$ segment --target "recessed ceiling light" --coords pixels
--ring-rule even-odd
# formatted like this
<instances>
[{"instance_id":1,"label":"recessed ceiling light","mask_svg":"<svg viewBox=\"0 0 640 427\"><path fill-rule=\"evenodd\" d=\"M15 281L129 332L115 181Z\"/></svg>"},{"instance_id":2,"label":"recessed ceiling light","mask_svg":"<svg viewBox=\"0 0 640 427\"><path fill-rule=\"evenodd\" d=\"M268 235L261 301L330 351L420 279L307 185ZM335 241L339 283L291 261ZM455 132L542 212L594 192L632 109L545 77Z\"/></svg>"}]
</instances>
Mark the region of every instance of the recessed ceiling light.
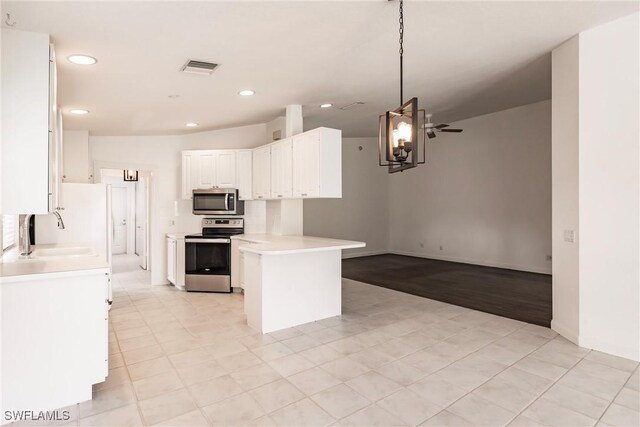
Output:
<instances>
[{"instance_id":1,"label":"recessed ceiling light","mask_svg":"<svg viewBox=\"0 0 640 427\"><path fill-rule=\"evenodd\" d=\"M68 57L69 61L75 64L82 65L91 65L96 63L97 59L93 57L87 55L83 55L75 54L77 55L72 55Z\"/></svg>"},{"instance_id":2,"label":"recessed ceiling light","mask_svg":"<svg viewBox=\"0 0 640 427\"><path fill-rule=\"evenodd\" d=\"M197 127L198 125L198 123L192 122L188 123L187 122L185 126L188 127Z\"/></svg>"},{"instance_id":3,"label":"recessed ceiling light","mask_svg":"<svg viewBox=\"0 0 640 427\"><path fill-rule=\"evenodd\" d=\"M83 109L71 109L70 108L69 113L76 115L85 115L89 113L89 110Z\"/></svg>"},{"instance_id":4,"label":"recessed ceiling light","mask_svg":"<svg viewBox=\"0 0 640 427\"><path fill-rule=\"evenodd\" d=\"M255 94L255 91L250 89L246 89L238 92L239 95L244 96L251 96Z\"/></svg>"},{"instance_id":5,"label":"recessed ceiling light","mask_svg":"<svg viewBox=\"0 0 640 427\"><path fill-rule=\"evenodd\" d=\"M325 104L321 104L320 107L323 108L329 108L333 106L333 104L329 103L323 103Z\"/></svg>"}]
</instances>

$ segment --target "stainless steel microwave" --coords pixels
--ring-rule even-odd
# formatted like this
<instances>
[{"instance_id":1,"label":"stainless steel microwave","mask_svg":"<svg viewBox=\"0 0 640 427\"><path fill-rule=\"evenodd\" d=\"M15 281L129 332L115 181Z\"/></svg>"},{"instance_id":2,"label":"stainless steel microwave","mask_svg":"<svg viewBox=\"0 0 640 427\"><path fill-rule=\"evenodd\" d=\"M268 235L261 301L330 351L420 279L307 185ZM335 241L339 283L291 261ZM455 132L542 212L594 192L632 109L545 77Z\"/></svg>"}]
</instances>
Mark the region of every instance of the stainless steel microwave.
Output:
<instances>
[{"instance_id":1,"label":"stainless steel microwave","mask_svg":"<svg viewBox=\"0 0 640 427\"><path fill-rule=\"evenodd\" d=\"M192 196L193 208L192 212L196 215L244 215L244 202L238 199L238 189L224 188L213 188L211 189L194 189Z\"/></svg>"}]
</instances>

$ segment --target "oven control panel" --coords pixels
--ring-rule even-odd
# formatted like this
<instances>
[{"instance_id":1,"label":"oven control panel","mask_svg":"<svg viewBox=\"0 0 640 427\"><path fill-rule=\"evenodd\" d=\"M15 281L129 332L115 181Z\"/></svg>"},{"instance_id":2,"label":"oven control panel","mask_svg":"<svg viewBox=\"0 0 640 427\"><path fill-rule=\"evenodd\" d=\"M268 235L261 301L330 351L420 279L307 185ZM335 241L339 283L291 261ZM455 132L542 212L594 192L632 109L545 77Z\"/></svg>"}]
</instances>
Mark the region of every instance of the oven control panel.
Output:
<instances>
[{"instance_id":1,"label":"oven control panel","mask_svg":"<svg viewBox=\"0 0 640 427\"><path fill-rule=\"evenodd\" d=\"M204 218L202 221L202 228L243 228L244 224L244 219L232 218Z\"/></svg>"}]
</instances>

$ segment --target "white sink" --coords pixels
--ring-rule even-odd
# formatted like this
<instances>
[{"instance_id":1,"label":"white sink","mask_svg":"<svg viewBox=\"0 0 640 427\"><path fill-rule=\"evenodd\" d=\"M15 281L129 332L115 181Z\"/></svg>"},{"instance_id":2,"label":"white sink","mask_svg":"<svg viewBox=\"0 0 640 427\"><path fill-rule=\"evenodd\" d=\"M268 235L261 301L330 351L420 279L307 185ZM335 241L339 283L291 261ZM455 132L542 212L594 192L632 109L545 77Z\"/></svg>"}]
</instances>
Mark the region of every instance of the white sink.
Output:
<instances>
[{"instance_id":1,"label":"white sink","mask_svg":"<svg viewBox=\"0 0 640 427\"><path fill-rule=\"evenodd\" d=\"M90 247L82 246L76 247L70 247L48 248L37 249L33 250L29 257L29 258L34 259L52 258L63 257L73 257L96 256L96 252Z\"/></svg>"}]
</instances>

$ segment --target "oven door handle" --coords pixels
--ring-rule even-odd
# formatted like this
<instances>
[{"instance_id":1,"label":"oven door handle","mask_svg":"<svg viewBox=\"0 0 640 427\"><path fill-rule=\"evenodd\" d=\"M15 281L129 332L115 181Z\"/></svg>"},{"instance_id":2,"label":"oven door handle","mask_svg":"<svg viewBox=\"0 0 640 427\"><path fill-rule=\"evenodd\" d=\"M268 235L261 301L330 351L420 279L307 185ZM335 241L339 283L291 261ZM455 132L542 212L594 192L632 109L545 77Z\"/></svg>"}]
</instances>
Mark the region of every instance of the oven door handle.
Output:
<instances>
[{"instance_id":1,"label":"oven door handle","mask_svg":"<svg viewBox=\"0 0 640 427\"><path fill-rule=\"evenodd\" d=\"M185 243L230 243L231 241L230 239L218 238L207 239L205 238L199 238L197 239L185 239Z\"/></svg>"}]
</instances>

